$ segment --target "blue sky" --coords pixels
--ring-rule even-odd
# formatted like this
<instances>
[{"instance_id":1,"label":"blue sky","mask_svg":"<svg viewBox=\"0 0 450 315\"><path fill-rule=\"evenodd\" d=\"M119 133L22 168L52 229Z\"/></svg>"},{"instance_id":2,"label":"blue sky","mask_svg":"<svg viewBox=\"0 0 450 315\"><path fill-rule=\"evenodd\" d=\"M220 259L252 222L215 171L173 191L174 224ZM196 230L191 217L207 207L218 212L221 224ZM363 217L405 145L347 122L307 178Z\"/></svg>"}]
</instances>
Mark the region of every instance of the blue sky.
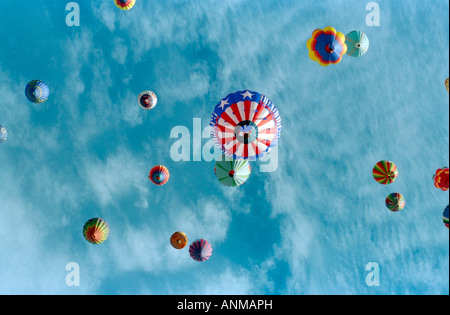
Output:
<instances>
[{"instance_id":1,"label":"blue sky","mask_svg":"<svg viewBox=\"0 0 450 315\"><path fill-rule=\"evenodd\" d=\"M449 66L449 2L444 0L376 1L380 7L380 26L366 26L366 0L331 1L215 0L184 1L138 0L132 11L119 11L112 1L76 1L80 7L80 27L69 27L65 24L67 0L18 0L0 10L0 124L8 128L9 138L0 148L0 294L449 294L449 233L442 223L442 212L449 202L449 194L435 188L431 178L437 168L449 165L449 98L444 86ZM193 118L201 118L202 128L207 127L213 107L227 94L247 89L267 95L279 109L284 128L278 146L278 169L274 172L260 172L260 162L252 162L252 175L244 185L235 189L220 185L213 173L213 161L173 161L169 152L176 140L169 137L175 126L186 126L193 135ZM309 59L306 43L315 29L331 26L345 34L355 29L366 33L370 41L369 53L359 58L345 56L339 65L323 68ZM171 233L180 230L186 232L190 241L203 237L212 243L213 256L201 264L190 259L187 248L177 251L168 244ZM96 247L84 240L81 230L85 222L92 217L103 217L111 227L108 241ZM400 177L389 187L374 182L371 172L376 162L386 159L397 163ZM25 85L32 79L45 80L52 92L44 104L32 104L24 96ZM171 176L167 185L157 188L147 180L149 170L160 163L169 168ZM384 206L384 198L393 191L405 195L405 211L391 214ZM152 90L158 95L158 104L153 111L145 111L137 105L137 96L144 90ZM367 287L365 266L372 261L380 265L380 287ZM66 286L66 263L75 262L80 266L80 287Z\"/></svg>"}]
</instances>

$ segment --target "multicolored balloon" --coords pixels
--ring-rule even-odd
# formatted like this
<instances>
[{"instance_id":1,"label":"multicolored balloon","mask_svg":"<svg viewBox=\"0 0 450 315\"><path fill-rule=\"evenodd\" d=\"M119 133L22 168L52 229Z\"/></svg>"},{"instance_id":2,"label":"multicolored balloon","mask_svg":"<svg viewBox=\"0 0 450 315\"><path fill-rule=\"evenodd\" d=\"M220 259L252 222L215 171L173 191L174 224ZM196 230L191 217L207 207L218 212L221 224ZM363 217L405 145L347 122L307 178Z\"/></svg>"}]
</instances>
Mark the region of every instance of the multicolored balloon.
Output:
<instances>
[{"instance_id":1,"label":"multicolored balloon","mask_svg":"<svg viewBox=\"0 0 450 315\"><path fill-rule=\"evenodd\" d=\"M138 99L139 105L143 108L147 110L151 110L152 109L156 106L157 102L157 97L155 93L151 91L144 91L139 95Z\"/></svg>"},{"instance_id":2,"label":"multicolored balloon","mask_svg":"<svg viewBox=\"0 0 450 315\"><path fill-rule=\"evenodd\" d=\"M444 209L444 213L442 215L442 221L444 221L444 224L447 229L449 228L449 217L448 219L449 212L449 208L448 206Z\"/></svg>"},{"instance_id":3,"label":"multicolored balloon","mask_svg":"<svg viewBox=\"0 0 450 315\"><path fill-rule=\"evenodd\" d=\"M359 57L363 55L368 51L369 47L369 40L366 34L360 31L352 31L345 36L345 41L347 46L347 50L346 54L353 57Z\"/></svg>"},{"instance_id":4,"label":"multicolored balloon","mask_svg":"<svg viewBox=\"0 0 450 315\"><path fill-rule=\"evenodd\" d=\"M176 249L181 249L185 247L187 245L188 239L185 233L183 232L177 231L179 232L176 232L171 236L170 241L171 245Z\"/></svg>"},{"instance_id":5,"label":"multicolored balloon","mask_svg":"<svg viewBox=\"0 0 450 315\"><path fill-rule=\"evenodd\" d=\"M122 10L128 10L132 8L135 4L136 0L114 0L117 7L121 9Z\"/></svg>"},{"instance_id":6,"label":"multicolored balloon","mask_svg":"<svg viewBox=\"0 0 450 315\"><path fill-rule=\"evenodd\" d=\"M25 89L25 93L27 98L32 102L35 103L42 103L46 101L50 93L50 91L48 85L44 82L40 80L33 80L28 83Z\"/></svg>"},{"instance_id":7,"label":"multicolored balloon","mask_svg":"<svg viewBox=\"0 0 450 315\"><path fill-rule=\"evenodd\" d=\"M435 187L444 191L448 191L449 189L449 169L448 167L444 167L442 168L437 170L433 177Z\"/></svg>"},{"instance_id":8,"label":"multicolored balloon","mask_svg":"<svg viewBox=\"0 0 450 315\"><path fill-rule=\"evenodd\" d=\"M383 185L387 185L393 183L396 179L398 175L398 170L396 165L392 162L384 160L383 160L381 161L380 161L375 165L373 169L373 173L372 173L375 180L379 183Z\"/></svg>"},{"instance_id":9,"label":"multicolored balloon","mask_svg":"<svg viewBox=\"0 0 450 315\"><path fill-rule=\"evenodd\" d=\"M1 125L0 126L0 143L2 143L6 141L8 136L8 134L6 128Z\"/></svg>"},{"instance_id":10,"label":"multicolored balloon","mask_svg":"<svg viewBox=\"0 0 450 315\"><path fill-rule=\"evenodd\" d=\"M86 222L83 228L83 234L86 240L91 243L94 244L100 244L104 242L108 238L109 234L109 227L107 223L103 219L99 218L92 218Z\"/></svg>"},{"instance_id":11,"label":"multicolored balloon","mask_svg":"<svg viewBox=\"0 0 450 315\"><path fill-rule=\"evenodd\" d=\"M449 228L449 206L447 206L444 211L443 214L443 221L446 227Z\"/></svg>"},{"instance_id":12,"label":"multicolored balloon","mask_svg":"<svg viewBox=\"0 0 450 315\"><path fill-rule=\"evenodd\" d=\"M219 161L216 161L214 171L217 178L223 185L231 187L236 187L242 185L249 178L251 171L251 167L249 162L245 160L242 161L230 160L225 159L227 158L223 154Z\"/></svg>"},{"instance_id":13,"label":"multicolored balloon","mask_svg":"<svg viewBox=\"0 0 450 315\"><path fill-rule=\"evenodd\" d=\"M195 260L201 262L203 262L209 259L212 254L212 248L209 242L203 239L202 239L194 241L190 246L189 249L190 256Z\"/></svg>"},{"instance_id":14,"label":"multicolored balloon","mask_svg":"<svg viewBox=\"0 0 450 315\"><path fill-rule=\"evenodd\" d=\"M390 211L394 212L398 212L404 209L405 205L405 200L403 196L399 193L390 193L392 194L388 195L385 201L386 206Z\"/></svg>"},{"instance_id":15,"label":"multicolored balloon","mask_svg":"<svg viewBox=\"0 0 450 315\"><path fill-rule=\"evenodd\" d=\"M256 160L269 152L277 143L280 137L282 128L280 116L278 110L273 103L264 95L246 90L230 94L217 104L212 114L210 122L211 132L214 141L224 154L236 160Z\"/></svg>"},{"instance_id":16,"label":"multicolored balloon","mask_svg":"<svg viewBox=\"0 0 450 315\"><path fill-rule=\"evenodd\" d=\"M168 181L170 176L169 171L165 166L161 165L156 165L158 166L153 167L150 172L148 178L155 184L160 186L166 184Z\"/></svg>"},{"instance_id":17,"label":"multicolored balloon","mask_svg":"<svg viewBox=\"0 0 450 315\"><path fill-rule=\"evenodd\" d=\"M342 60L342 56L347 52L347 47L344 34L336 31L333 27L326 27L324 30L318 29L314 31L311 38L307 41L307 47L309 50L309 55L310 59L317 62L322 66L327 66L331 64L338 64Z\"/></svg>"}]
</instances>

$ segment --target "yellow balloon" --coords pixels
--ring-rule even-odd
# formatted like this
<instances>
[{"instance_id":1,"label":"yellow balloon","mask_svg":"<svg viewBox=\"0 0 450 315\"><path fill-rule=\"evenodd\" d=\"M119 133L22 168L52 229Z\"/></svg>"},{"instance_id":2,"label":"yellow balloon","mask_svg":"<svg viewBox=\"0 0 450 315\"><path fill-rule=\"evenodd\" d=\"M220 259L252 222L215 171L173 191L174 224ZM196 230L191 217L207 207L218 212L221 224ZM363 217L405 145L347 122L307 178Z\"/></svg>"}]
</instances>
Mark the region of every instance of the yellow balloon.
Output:
<instances>
[{"instance_id":1,"label":"yellow balloon","mask_svg":"<svg viewBox=\"0 0 450 315\"><path fill-rule=\"evenodd\" d=\"M128 10L132 8L135 4L136 0L114 0L117 7L121 9L122 10Z\"/></svg>"},{"instance_id":2,"label":"yellow balloon","mask_svg":"<svg viewBox=\"0 0 450 315\"><path fill-rule=\"evenodd\" d=\"M188 241L188 239L185 233L183 232L177 231L179 232L176 232L171 236L170 241L171 245L176 249L181 249L185 247Z\"/></svg>"}]
</instances>

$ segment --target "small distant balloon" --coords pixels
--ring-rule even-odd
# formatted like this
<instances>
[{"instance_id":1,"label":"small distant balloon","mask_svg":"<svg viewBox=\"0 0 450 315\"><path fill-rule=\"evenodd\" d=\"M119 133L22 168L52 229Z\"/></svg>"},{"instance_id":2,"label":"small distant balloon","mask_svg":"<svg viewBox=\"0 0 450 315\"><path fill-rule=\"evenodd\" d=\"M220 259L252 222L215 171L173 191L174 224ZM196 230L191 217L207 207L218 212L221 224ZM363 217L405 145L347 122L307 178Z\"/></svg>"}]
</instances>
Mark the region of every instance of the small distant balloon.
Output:
<instances>
[{"instance_id":1,"label":"small distant balloon","mask_svg":"<svg viewBox=\"0 0 450 315\"><path fill-rule=\"evenodd\" d=\"M449 81L450 82L448 77L445 81L445 85L448 93L449 93L449 83L450 85Z\"/></svg>"},{"instance_id":2,"label":"small distant balloon","mask_svg":"<svg viewBox=\"0 0 450 315\"><path fill-rule=\"evenodd\" d=\"M448 167L444 167L442 168L437 170L433 177L435 187L444 191L448 191L449 189L449 169Z\"/></svg>"},{"instance_id":3,"label":"small distant balloon","mask_svg":"<svg viewBox=\"0 0 450 315\"><path fill-rule=\"evenodd\" d=\"M188 239L185 233L180 231L176 232L171 236L170 241L171 245L176 249L181 249L185 247L187 245Z\"/></svg>"},{"instance_id":4,"label":"small distant balloon","mask_svg":"<svg viewBox=\"0 0 450 315\"><path fill-rule=\"evenodd\" d=\"M114 0L117 7L122 10L130 10L135 4L136 0Z\"/></svg>"},{"instance_id":5,"label":"small distant balloon","mask_svg":"<svg viewBox=\"0 0 450 315\"><path fill-rule=\"evenodd\" d=\"M83 234L86 240L91 243L94 244L100 244L104 242L108 238L109 234L109 227L105 220L104 220L100 218L92 218L86 222L83 228Z\"/></svg>"},{"instance_id":6,"label":"small distant balloon","mask_svg":"<svg viewBox=\"0 0 450 315\"><path fill-rule=\"evenodd\" d=\"M385 201L386 206L390 211L394 212L398 212L404 209L405 205L405 200L402 194L398 193L390 193L392 194L388 195Z\"/></svg>"},{"instance_id":7,"label":"small distant balloon","mask_svg":"<svg viewBox=\"0 0 450 315\"><path fill-rule=\"evenodd\" d=\"M139 93L138 101L140 106L145 109L147 110L151 110L152 109L156 106L157 102L157 97L155 93L151 91L143 91L140 95Z\"/></svg>"},{"instance_id":8,"label":"small distant balloon","mask_svg":"<svg viewBox=\"0 0 450 315\"><path fill-rule=\"evenodd\" d=\"M241 185L246 182L249 177L251 172L251 168L250 163L246 160L227 160L223 154L219 161L216 162L214 169L215 174L217 178L223 185L231 187L236 187Z\"/></svg>"},{"instance_id":9,"label":"small distant balloon","mask_svg":"<svg viewBox=\"0 0 450 315\"><path fill-rule=\"evenodd\" d=\"M25 89L25 92L26 96L31 102L36 103L42 103L46 101L50 93L50 91L48 85L44 82L40 80L33 80L28 83Z\"/></svg>"},{"instance_id":10,"label":"small distant balloon","mask_svg":"<svg viewBox=\"0 0 450 315\"><path fill-rule=\"evenodd\" d=\"M383 185L387 185L393 183L396 179L398 175L398 170L396 165L392 162L386 160L382 160L377 163L374 167L372 173L375 180L379 183Z\"/></svg>"},{"instance_id":11,"label":"small distant balloon","mask_svg":"<svg viewBox=\"0 0 450 315\"><path fill-rule=\"evenodd\" d=\"M202 239L194 241L190 246L189 249L190 256L195 260L199 262L203 262L209 259L212 254L212 249L211 244L207 241L203 239Z\"/></svg>"},{"instance_id":12,"label":"small distant balloon","mask_svg":"<svg viewBox=\"0 0 450 315\"><path fill-rule=\"evenodd\" d=\"M449 227L449 206L447 206L444 211L443 214L443 220L444 224L448 229Z\"/></svg>"},{"instance_id":13,"label":"small distant balloon","mask_svg":"<svg viewBox=\"0 0 450 315\"><path fill-rule=\"evenodd\" d=\"M169 171L165 166L161 165L156 165L158 166L153 167L150 172L148 177L152 183L153 182L156 185L160 186L165 184L168 182L170 175Z\"/></svg>"},{"instance_id":14,"label":"small distant balloon","mask_svg":"<svg viewBox=\"0 0 450 315\"><path fill-rule=\"evenodd\" d=\"M368 51L369 47L369 40L366 34L360 31L352 31L345 36L347 48L347 50L346 54L353 57L359 57L363 55Z\"/></svg>"},{"instance_id":15,"label":"small distant balloon","mask_svg":"<svg viewBox=\"0 0 450 315\"><path fill-rule=\"evenodd\" d=\"M449 208L448 206L444 209L444 213L442 213L442 221L444 221L444 224L447 229L449 228L449 223L448 219L449 220L448 216L449 212Z\"/></svg>"},{"instance_id":16,"label":"small distant balloon","mask_svg":"<svg viewBox=\"0 0 450 315\"><path fill-rule=\"evenodd\" d=\"M8 134L6 128L0 125L0 143L2 143L6 141L8 136Z\"/></svg>"},{"instance_id":17,"label":"small distant balloon","mask_svg":"<svg viewBox=\"0 0 450 315\"><path fill-rule=\"evenodd\" d=\"M345 35L342 33L337 31L332 27L327 27L323 29L316 29L313 33L311 38L307 41L307 47L309 51L309 55L310 59L317 62L322 66L327 66L331 64L337 64L341 62L342 56L346 53L348 49L346 43Z\"/></svg>"}]
</instances>

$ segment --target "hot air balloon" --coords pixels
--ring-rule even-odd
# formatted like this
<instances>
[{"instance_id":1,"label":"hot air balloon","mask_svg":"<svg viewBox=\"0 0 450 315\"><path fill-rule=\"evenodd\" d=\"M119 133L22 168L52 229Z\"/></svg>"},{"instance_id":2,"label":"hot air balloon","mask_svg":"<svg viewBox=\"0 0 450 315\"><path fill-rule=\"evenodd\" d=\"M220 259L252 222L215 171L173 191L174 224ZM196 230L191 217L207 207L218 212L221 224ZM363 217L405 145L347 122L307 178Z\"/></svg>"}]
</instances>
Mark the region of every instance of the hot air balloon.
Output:
<instances>
[{"instance_id":1,"label":"hot air balloon","mask_svg":"<svg viewBox=\"0 0 450 315\"><path fill-rule=\"evenodd\" d=\"M143 108L147 110L151 110L152 109L156 106L157 102L157 97L154 92L150 91L144 91L139 95L138 99L139 105Z\"/></svg>"},{"instance_id":2,"label":"hot air balloon","mask_svg":"<svg viewBox=\"0 0 450 315\"><path fill-rule=\"evenodd\" d=\"M171 245L176 249L181 249L185 247L187 245L188 239L185 233L183 232L177 231L179 232L176 232L171 236L170 241Z\"/></svg>"},{"instance_id":3,"label":"hot air balloon","mask_svg":"<svg viewBox=\"0 0 450 315\"><path fill-rule=\"evenodd\" d=\"M280 116L278 110L273 103L264 95L246 90L230 94L217 104L212 114L210 122L211 132L214 141L224 154L236 160L255 160L270 152L271 148L275 146L280 138L282 126Z\"/></svg>"},{"instance_id":4,"label":"hot air balloon","mask_svg":"<svg viewBox=\"0 0 450 315\"><path fill-rule=\"evenodd\" d=\"M381 161L380 161L374 166L373 171L373 176L376 181L381 184L386 185L390 184L394 182L398 175L398 170L396 165L392 162L384 160L383 160Z\"/></svg>"},{"instance_id":5,"label":"hot air balloon","mask_svg":"<svg viewBox=\"0 0 450 315\"><path fill-rule=\"evenodd\" d=\"M449 169L448 167L444 167L442 168L437 170L433 177L435 187L444 191L448 191L449 189Z\"/></svg>"},{"instance_id":6,"label":"hot air balloon","mask_svg":"<svg viewBox=\"0 0 450 315\"><path fill-rule=\"evenodd\" d=\"M128 10L132 8L135 4L136 0L114 0L117 7L121 9L122 10Z\"/></svg>"},{"instance_id":7,"label":"hot air balloon","mask_svg":"<svg viewBox=\"0 0 450 315\"><path fill-rule=\"evenodd\" d=\"M100 244L104 242L108 238L109 234L109 227L107 223L103 219L99 218L92 218L86 222L83 228L83 234L86 240L91 243L94 244Z\"/></svg>"},{"instance_id":8,"label":"hot air balloon","mask_svg":"<svg viewBox=\"0 0 450 315\"><path fill-rule=\"evenodd\" d=\"M363 55L368 51L369 47L369 40L366 34L360 31L352 31L345 36L345 41L347 46L347 50L346 54L353 57L359 57Z\"/></svg>"},{"instance_id":9,"label":"hot air balloon","mask_svg":"<svg viewBox=\"0 0 450 315\"><path fill-rule=\"evenodd\" d=\"M159 165L154 167L153 167L150 172L148 177L154 184L159 185L163 185L167 183L169 179L170 175L168 170L165 166Z\"/></svg>"},{"instance_id":10,"label":"hot air balloon","mask_svg":"<svg viewBox=\"0 0 450 315\"><path fill-rule=\"evenodd\" d=\"M201 262L203 262L209 259L212 254L212 248L209 242L203 239L202 239L194 241L190 246L189 249L190 256L195 260Z\"/></svg>"},{"instance_id":11,"label":"hot air balloon","mask_svg":"<svg viewBox=\"0 0 450 315\"><path fill-rule=\"evenodd\" d=\"M443 221L446 227L449 228L449 206L447 206L444 211L443 214Z\"/></svg>"},{"instance_id":12,"label":"hot air balloon","mask_svg":"<svg viewBox=\"0 0 450 315\"><path fill-rule=\"evenodd\" d=\"M50 91L48 85L44 82L40 80L33 80L28 83L25 89L25 92L26 96L31 102L36 103L41 103L46 101L50 93Z\"/></svg>"},{"instance_id":13,"label":"hot air balloon","mask_svg":"<svg viewBox=\"0 0 450 315\"><path fill-rule=\"evenodd\" d=\"M311 38L307 41L307 47L309 50L309 56L311 60L316 61L322 66L327 66L331 64L337 64L341 61L342 57L347 51L347 47L344 34L336 31L333 27L326 27L324 30L318 29L314 31Z\"/></svg>"},{"instance_id":14,"label":"hot air balloon","mask_svg":"<svg viewBox=\"0 0 450 315\"><path fill-rule=\"evenodd\" d=\"M0 125L0 143L2 143L6 141L8 136L8 134L6 128Z\"/></svg>"},{"instance_id":15,"label":"hot air balloon","mask_svg":"<svg viewBox=\"0 0 450 315\"><path fill-rule=\"evenodd\" d=\"M399 193L390 193L392 194L388 195L385 201L386 206L390 211L394 212L398 212L404 209L405 205L405 200L403 196Z\"/></svg>"},{"instance_id":16,"label":"hot air balloon","mask_svg":"<svg viewBox=\"0 0 450 315\"><path fill-rule=\"evenodd\" d=\"M216 161L214 171L217 178L223 185L231 187L236 187L241 185L249 178L251 171L251 167L249 162L245 160L238 160L240 161L232 160L227 160L223 154L219 161Z\"/></svg>"},{"instance_id":17,"label":"hot air balloon","mask_svg":"<svg viewBox=\"0 0 450 315\"><path fill-rule=\"evenodd\" d=\"M445 81L445 85L447 90L448 93L449 91L449 86L450 82L449 84L450 81L448 77Z\"/></svg>"}]
</instances>

